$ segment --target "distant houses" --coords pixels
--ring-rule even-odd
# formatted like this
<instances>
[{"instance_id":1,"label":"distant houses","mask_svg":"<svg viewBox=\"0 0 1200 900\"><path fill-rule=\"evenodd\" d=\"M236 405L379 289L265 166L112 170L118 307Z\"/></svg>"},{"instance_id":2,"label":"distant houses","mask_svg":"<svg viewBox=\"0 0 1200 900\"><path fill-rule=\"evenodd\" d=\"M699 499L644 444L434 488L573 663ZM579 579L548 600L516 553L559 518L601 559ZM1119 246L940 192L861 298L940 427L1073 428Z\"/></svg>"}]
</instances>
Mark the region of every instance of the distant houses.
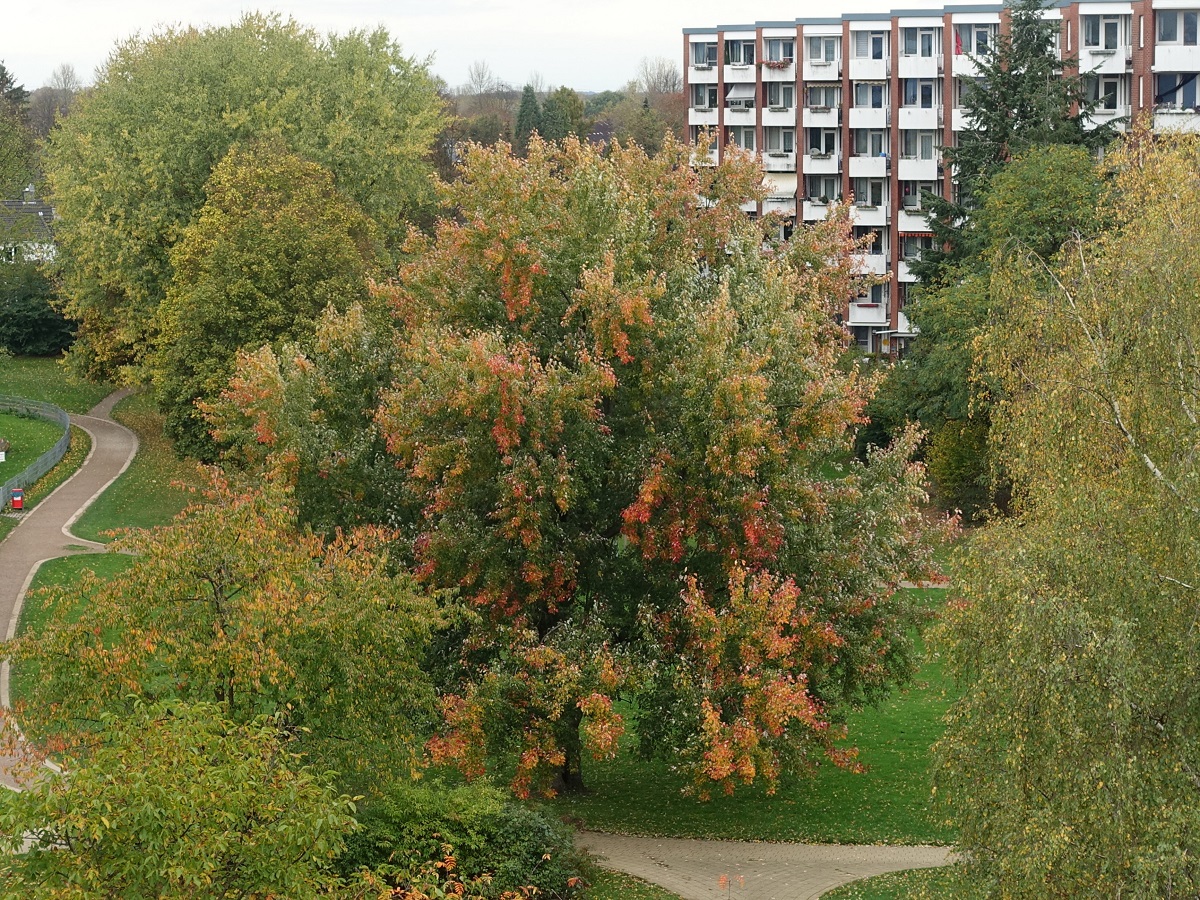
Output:
<instances>
[{"instance_id":1,"label":"distant houses","mask_svg":"<svg viewBox=\"0 0 1200 900\"><path fill-rule=\"evenodd\" d=\"M21 259L43 261L52 259L55 254L53 235L54 210L48 203L37 198L34 186L30 184L22 193L22 198L18 200L0 200L0 262L15 262Z\"/></svg>"}]
</instances>

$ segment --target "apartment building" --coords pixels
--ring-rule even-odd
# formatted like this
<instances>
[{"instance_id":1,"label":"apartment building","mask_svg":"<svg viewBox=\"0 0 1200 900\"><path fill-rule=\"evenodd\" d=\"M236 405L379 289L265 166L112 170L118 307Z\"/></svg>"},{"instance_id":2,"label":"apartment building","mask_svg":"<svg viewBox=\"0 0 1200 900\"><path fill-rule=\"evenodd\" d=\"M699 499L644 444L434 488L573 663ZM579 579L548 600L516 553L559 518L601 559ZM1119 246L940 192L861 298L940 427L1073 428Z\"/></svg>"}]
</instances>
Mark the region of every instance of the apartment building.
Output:
<instances>
[{"instance_id":1,"label":"apartment building","mask_svg":"<svg viewBox=\"0 0 1200 900\"><path fill-rule=\"evenodd\" d=\"M704 129L718 136L711 153L715 163L731 144L759 154L766 172L769 193L764 202L747 208L749 214L780 213L791 223L821 220L834 202L849 202L856 234L875 236L860 268L883 278L849 301L845 319L858 345L871 352L895 353L913 333L903 311L913 277L908 264L933 240L920 204L923 191L953 197L954 175L942 162L942 153L967 126L961 103L966 86L978 75L975 57L990 48L1007 21L1004 5L966 5L946 7L684 29L685 83L692 140ZM1044 13L1059 23L1058 52L1075 60L1097 105L1092 122L1110 121L1121 129L1140 116L1152 116L1154 129L1200 131L1199 42L1200 0L1128 0L1124 2L1061 2Z\"/></svg>"}]
</instances>

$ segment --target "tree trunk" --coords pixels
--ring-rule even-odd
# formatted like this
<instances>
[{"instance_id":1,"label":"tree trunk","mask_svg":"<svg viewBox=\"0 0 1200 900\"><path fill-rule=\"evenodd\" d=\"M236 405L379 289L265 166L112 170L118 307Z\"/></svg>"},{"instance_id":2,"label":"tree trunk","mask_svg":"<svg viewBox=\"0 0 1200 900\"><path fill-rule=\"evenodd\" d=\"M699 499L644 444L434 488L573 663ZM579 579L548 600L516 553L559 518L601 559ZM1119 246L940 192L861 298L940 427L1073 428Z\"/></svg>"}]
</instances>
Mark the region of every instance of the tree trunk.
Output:
<instances>
[{"instance_id":1,"label":"tree trunk","mask_svg":"<svg viewBox=\"0 0 1200 900\"><path fill-rule=\"evenodd\" d=\"M558 776L555 778L553 786L557 793L582 793L586 791L582 777L582 742L580 734L582 722L582 710L573 705L565 711L560 723L560 744L564 753L564 761Z\"/></svg>"}]
</instances>

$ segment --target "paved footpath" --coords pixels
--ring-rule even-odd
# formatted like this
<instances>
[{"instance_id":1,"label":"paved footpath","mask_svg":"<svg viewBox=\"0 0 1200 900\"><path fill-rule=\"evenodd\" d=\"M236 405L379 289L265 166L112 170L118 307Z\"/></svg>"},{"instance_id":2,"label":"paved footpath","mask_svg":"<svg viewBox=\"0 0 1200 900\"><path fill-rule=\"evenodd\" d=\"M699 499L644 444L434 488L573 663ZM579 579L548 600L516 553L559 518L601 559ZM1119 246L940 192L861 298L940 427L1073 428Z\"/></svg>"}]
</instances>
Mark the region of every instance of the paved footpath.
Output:
<instances>
[{"instance_id":1,"label":"paved footpath","mask_svg":"<svg viewBox=\"0 0 1200 900\"><path fill-rule=\"evenodd\" d=\"M689 900L811 900L834 888L855 880L900 870L948 865L953 859L950 848L926 846L879 846L800 844L641 837L580 832L576 842L594 855L600 865L636 876L659 885Z\"/></svg>"},{"instance_id":2,"label":"paved footpath","mask_svg":"<svg viewBox=\"0 0 1200 900\"><path fill-rule=\"evenodd\" d=\"M6 640L14 638L24 594L41 564L50 559L80 553L104 552L105 545L80 539L71 534L70 527L96 498L130 465L137 450L137 438L131 431L110 418L112 407L129 392L122 390L112 394L85 415L71 415L71 422L91 435L92 447L86 460L76 473L22 517L19 523L0 544L0 629L4 629ZM0 667L0 703L7 707L9 700L9 672L6 660ZM7 761L0 757L0 782L14 786L7 774Z\"/></svg>"}]
</instances>

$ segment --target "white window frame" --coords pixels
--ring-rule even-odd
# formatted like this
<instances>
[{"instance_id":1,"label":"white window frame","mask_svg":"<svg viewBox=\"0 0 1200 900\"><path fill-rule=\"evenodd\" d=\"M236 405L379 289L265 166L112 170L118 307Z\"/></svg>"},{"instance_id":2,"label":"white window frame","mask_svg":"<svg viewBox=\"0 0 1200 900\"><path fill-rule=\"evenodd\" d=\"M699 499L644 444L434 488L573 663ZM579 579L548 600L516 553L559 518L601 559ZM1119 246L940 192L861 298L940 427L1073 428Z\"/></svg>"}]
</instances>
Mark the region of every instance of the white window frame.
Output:
<instances>
[{"instance_id":1,"label":"white window frame","mask_svg":"<svg viewBox=\"0 0 1200 900\"><path fill-rule=\"evenodd\" d=\"M764 52L763 57L764 61L793 63L795 56L795 47L794 38L775 37L777 38L764 38Z\"/></svg>"},{"instance_id":2,"label":"white window frame","mask_svg":"<svg viewBox=\"0 0 1200 900\"><path fill-rule=\"evenodd\" d=\"M839 129L835 128L808 128L809 133L807 145L809 149L809 155L816 157L832 156L837 153Z\"/></svg>"},{"instance_id":3,"label":"white window frame","mask_svg":"<svg viewBox=\"0 0 1200 900\"><path fill-rule=\"evenodd\" d=\"M838 36L826 35L813 35L808 37L808 59L810 63L834 63L839 57L841 41Z\"/></svg>"},{"instance_id":4,"label":"white window frame","mask_svg":"<svg viewBox=\"0 0 1200 900\"><path fill-rule=\"evenodd\" d=\"M775 126L767 126L764 130L764 149L769 153L778 153L793 154L795 150L795 129L791 127Z\"/></svg>"},{"instance_id":5,"label":"white window frame","mask_svg":"<svg viewBox=\"0 0 1200 900\"><path fill-rule=\"evenodd\" d=\"M854 83L854 107L859 108L868 108L877 109L886 108L888 104L887 89L887 83L859 81ZM861 102L864 98L867 102Z\"/></svg>"},{"instance_id":6,"label":"white window frame","mask_svg":"<svg viewBox=\"0 0 1200 900\"><path fill-rule=\"evenodd\" d=\"M692 108L697 111L717 109L718 104L718 85L714 83L693 83L692 88Z\"/></svg>"},{"instance_id":7,"label":"white window frame","mask_svg":"<svg viewBox=\"0 0 1200 900\"><path fill-rule=\"evenodd\" d=\"M717 43L715 42L696 42L692 44L692 65L696 68L711 68L716 65L718 56Z\"/></svg>"},{"instance_id":8,"label":"white window frame","mask_svg":"<svg viewBox=\"0 0 1200 900\"><path fill-rule=\"evenodd\" d=\"M726 39L725 44L725 52L726 64L735 67L749 67L755 65L755 48L756 42L752 39Z\"/></svg>"},{"instance_id":9,"label":"white window frame","mask_svg":"<svg viewBox=\"0 0 1200 900\"><path fill-rule=\"evenodd\" d=\"M780 109L793 109L795 105L795 85L788 82L766 82L766 105L771 108Z\"/></svg>"}]
</instances>

